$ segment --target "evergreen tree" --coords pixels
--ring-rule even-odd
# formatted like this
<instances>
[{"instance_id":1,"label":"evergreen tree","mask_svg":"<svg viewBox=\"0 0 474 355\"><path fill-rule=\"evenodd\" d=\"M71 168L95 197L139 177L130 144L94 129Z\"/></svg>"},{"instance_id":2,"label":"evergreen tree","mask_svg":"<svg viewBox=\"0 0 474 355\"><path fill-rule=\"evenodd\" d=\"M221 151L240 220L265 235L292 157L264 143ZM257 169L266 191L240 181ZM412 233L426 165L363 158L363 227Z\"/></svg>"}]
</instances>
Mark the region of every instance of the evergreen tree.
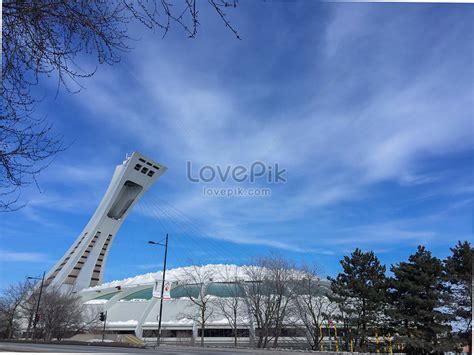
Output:
<instances>
[{"instance_id":1,"label":"evergreen tree","mask_svg":"<svg viewBox=\"0 0 474 355\"><path fill-rule=\"evenodd\" d=\"M472 267L474 250L468 241L463 242L459 241L455 247L451 248L452 254L444 261L445 269L445 276L450 288L450 293L452 297L451 302L451 307L452 313L456 320L455 329L462 345L469 345L472 350L471 338L472 330Z\"/></svg>"},{"instance_id":2,"label":"evergreen tree","mask_svg":"<svg viewBox=\"0 0 474 355\"><path fill-rule=\"evenodd\" d=\"M450 316L441 311L446 306L447 296L447 289L443 281L443 266L440 260L434 256L422 246L419 246L417 252L409 257L408 262L402 262L397 265L392 265L391 270L394 275L390 282L391 315L397 333L396 340L404 344L408 353L421 354L446 351L452 346L449 337L451 328L449 324Z\"/></svg>"},{"instance_id":3,"label":"evergreen tree","mask_svg":"<svg viewBox=\"0 0 474 355\"><path fill-rule=\"evenodd\" d=\"M339 274L335 279L330 279L332 295L330 296L331 300L337 304L340 312L339 319L343 321L346 327L351 328L351 335L362 350L367 350L367 337L373 332L384 306L386 298L386 279L385 274L386 268L380 262L376 256L372 251L365 253L357 248L350 257L346 256L340 262L343 268L343 272Z\"/></svg>"}]
</instances>

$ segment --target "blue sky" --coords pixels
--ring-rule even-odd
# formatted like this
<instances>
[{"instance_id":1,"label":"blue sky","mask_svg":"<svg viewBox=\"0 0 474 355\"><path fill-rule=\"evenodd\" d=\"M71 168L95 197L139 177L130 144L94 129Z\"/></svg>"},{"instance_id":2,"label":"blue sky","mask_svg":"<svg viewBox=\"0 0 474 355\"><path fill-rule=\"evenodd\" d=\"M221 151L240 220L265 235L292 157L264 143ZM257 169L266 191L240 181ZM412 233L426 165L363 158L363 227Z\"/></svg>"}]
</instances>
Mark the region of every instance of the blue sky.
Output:
<instances>
[{"instance_id":1,"label":"blue sky","mask_svg":"<svg viewBox=\"0 0 474 355\"><path fill-rule=\"evenodd\" d=\"M164 39L139 27L131 28L138 40L117 66L100 66L93 78L83 81L84 89L76 95L61 93L55 98L55 80L45 80L37 91L46 98L37 108L37 114L46 115L70 147L55 158L50 167L39 176L40 192L34 185L22 191L22 198L30 203L17 212L0 215L1 287L27 276L49 270L82 230L103 195L116 165L135 149L170 168L127 219L113 243L106 271L106 281L158 270L162 252L145 244L150 239L160 239L166 231L171 234L170 268L191 262L246 263L254 256L275 251L299 262L318 263L326 275L339 273L339 260L355 248L374 250L386 265L405 259L422 243L436 255L444 258L457 240L472 240L474 141L473 128L473 11L472 5L384 4L319 4L308 1L272 3L243 1L230 15L243 40L235 40L214 15L203 9L198 39L189 39L176 28ZM255 185L272 188L272 197L224 198L203 196L202 188L218 184L197 184L186 181L186 160L196 165L248 165L255 161L278 164L287 170L287 183ZM233 181L218 187L235 187ZM87 68L90 59L82 58Z\"/></svg>"}]
</instances>

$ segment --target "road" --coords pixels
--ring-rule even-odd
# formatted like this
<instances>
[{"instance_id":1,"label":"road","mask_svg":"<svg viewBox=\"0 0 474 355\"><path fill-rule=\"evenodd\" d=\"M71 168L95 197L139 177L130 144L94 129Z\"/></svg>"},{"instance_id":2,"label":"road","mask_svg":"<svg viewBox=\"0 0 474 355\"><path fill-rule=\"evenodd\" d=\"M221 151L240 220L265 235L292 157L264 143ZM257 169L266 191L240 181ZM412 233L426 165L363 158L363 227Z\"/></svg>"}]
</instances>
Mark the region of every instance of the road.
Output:
<instances>
[{"instance_id":1,"label":"road","mask_svg":"<svg viewBox=\"0 0 474 355\"><path fill-rule=\"evenodd\" d=\"M35 353L42 352L65 353L116 353L120 354L141 353L151 353L167 355L177 355L181 354L194 355L210 354L208 355L237 354L261 354L270 355L291 354L292 352L285 351L271 350L245 349L225 349L172 346L163 345L157 349L148 349L117 347L97 346L77 345L49 344L15 343L11 342L0 342L0 352L12 352ZM308 354L311 352L298 352L298 354Z\"/></svg>"}]
</instances>

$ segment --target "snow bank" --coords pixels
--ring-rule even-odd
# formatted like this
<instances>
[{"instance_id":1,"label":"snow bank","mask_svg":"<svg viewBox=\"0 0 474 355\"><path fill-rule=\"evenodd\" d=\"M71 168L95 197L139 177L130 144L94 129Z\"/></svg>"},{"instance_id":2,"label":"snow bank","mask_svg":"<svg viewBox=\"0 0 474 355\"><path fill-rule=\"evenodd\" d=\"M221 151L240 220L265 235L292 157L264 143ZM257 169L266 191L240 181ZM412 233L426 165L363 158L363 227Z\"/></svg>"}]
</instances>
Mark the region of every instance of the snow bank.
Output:
<instances>
[{"instance_id":1,"label":"snow bank","mask_svg":"<svg viewBox=\"0 0 474 355\"><path fill-rule=\"evenodd\" d=\"M103 339L105 340L99 339L91 339L87 341L89 342L96 343L100 343L104 342L108 343L112 343L115 341L108 339Z\"/></svg>"}]
</instances>

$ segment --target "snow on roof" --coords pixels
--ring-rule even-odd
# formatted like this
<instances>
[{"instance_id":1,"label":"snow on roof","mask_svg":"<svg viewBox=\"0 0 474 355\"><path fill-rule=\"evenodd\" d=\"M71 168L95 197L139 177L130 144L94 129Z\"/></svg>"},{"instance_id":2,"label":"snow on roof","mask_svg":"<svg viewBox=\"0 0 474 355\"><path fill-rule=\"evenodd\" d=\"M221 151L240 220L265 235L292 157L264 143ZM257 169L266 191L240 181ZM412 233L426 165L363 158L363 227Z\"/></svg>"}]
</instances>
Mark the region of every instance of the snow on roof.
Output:
<instances>
[{"instance_id":1,"label":"snow on roof","mask_svg":"<svg viewBox=\"0 0 474 355\"><path fill-rule=\"evenodd\" d=\"M194 322L193 320L186 318L181 318L179 319L167 321L162 321L162 325L165 326L175 326L190 325L192 326ZM145 322L143 325L144 327L157 326L158 324L158 322Z\"/></svg>"},{"instance_id":2,"label":"snow on roof","mask_svg":"<svg viewBox=\"0 0 474 355\"><path fill-rule=\"evenodd\" d=\"M131 319L133 320L119 321L108 321L107 324L110 327L131 326L135 326L139 323L137 322L139 321Z\"/></svg>"},{"instance_id":3,"label":"snow on roof","mask_svg":"<svg viewBox=\"0 0 474 355\"><path fill-rule=\"evenodd\" d=\"M179 281L184 279L191 273L197 273L208 276L215 282L220 282L238 279L241 280L249 279L245 272L245 266L241 266L224 264L208 264L210 265L181 267L172 269L166 271L166 280L172 281ZM150 273L139 275L121 280L117 280L109 282L93 287L84 289L83 291L90 291L111 288L119 286L124 287L129 287L143 285L154 284L156 280L161 280L162 276L162 271Z\"/></svg>"},{"instance_id":4,"label":"snow on roof","mask_svg":"<svg viewBox=\"0 0 474 355\"><path fill-rule=\"evenodd\" d=\"M217 282L221 282L237 280L242 281L249 281L248 270L253 269L261 269L261 267L255 266L240 266L232 264L208 264L209 265L179 267L172 269L166 271L166 280L173 282L181 282L187 279L189 280L189 275L198 275L208 278L208 281ZM139 275L121 280L117 280L109 282L96 286L82 290L82 292L95 291L117 287L134 287L144 285L153 285L158 280L162 280L162 271L150 273ZM294 270L299 277L307 277L308 274L300 270ZM316 279L319 280L318 276Z\"/></svg>"},{"instance_id":5,"label":"snow on roof","mask_svg":"<svg viewBox=\"0 0 474 355\"><path fill-rule=\"evenodd\" d=\"M94 299L90 300L84 303L85 304L91 305L92 304L96 304L94 305L100 304L104 304L108 302L108 299Z\"/></svg>"}]
</instances>

